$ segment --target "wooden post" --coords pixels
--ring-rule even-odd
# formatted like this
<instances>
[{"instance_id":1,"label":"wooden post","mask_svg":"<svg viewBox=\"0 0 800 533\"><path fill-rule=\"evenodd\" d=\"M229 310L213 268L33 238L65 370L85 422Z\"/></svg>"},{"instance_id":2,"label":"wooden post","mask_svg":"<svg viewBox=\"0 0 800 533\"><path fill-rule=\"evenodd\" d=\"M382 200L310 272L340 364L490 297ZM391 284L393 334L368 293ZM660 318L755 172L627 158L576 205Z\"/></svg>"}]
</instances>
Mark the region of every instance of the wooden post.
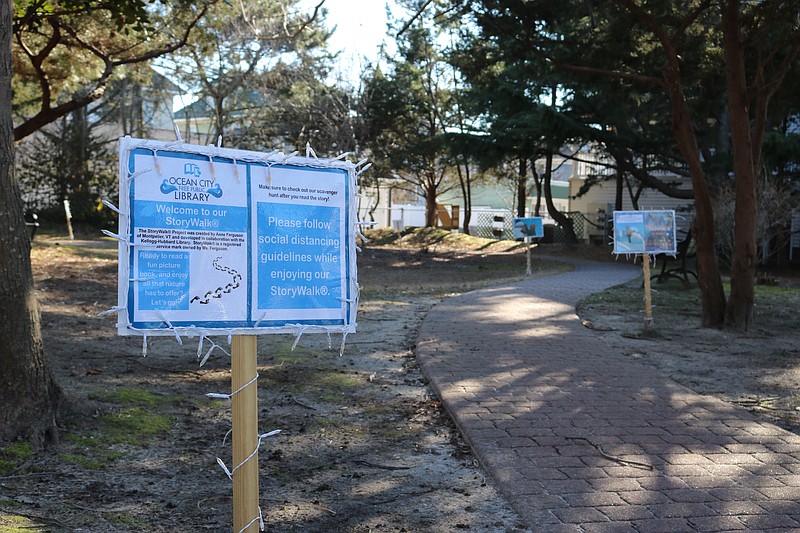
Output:
<instances>
[{"instance_id":1,"label":"wooden post","mask_svg":"<svg viewBox=\"0 0 800 533\"><path fill-rule=\"evenodd\" d=\"M233 473L233 499L234 533L240 533L248 524L253 523L244 531L259 531L259 521L251 522L259 516L258 503L259 496L258 477L258 426L257 381L245 386L257 376L256 351L256 335L235 335L232 340L232 391L237 391L232 398L232 446L233 450L232 465L237 468ZM249 460L246 458L256 452Z\"/></svg>"},{"instance_id":2,"label":"wooden post","mask_svg":"<svg viewBox=\"0 0 800 533\"><path fill-rule=\"evenodd\" d=\"M527 245L526 256L527 261L526 276L532 276L531 257L531 243L532 239L526 236L525 241Z\"/></svg>"},{"instance_id":3,"label":"wooden post","mask_svg":"<svg viewBox=\"0 0 800 533\"><path fill-rule=\"evenodd\" d=\"M68 199L65 199L63 203L64 203L65 212L67 227L68 229L68 233L70 240L74 240L74 235L72 226L71 221L72 216L71 213L70 204Z\"/></svg>"},{"instance_id":4,"label":"wooden post","mask_svg":"<svg viewBox=\"0 0 800 533\"><path fill-rule=\"evenodd\" d=\"M643 262L644 289L645 311L645 321L644 328L647 332L652 331L652 307L650 266L649 261L649 254L645 252L642 256Z\"/></svg>"}]
</instances>

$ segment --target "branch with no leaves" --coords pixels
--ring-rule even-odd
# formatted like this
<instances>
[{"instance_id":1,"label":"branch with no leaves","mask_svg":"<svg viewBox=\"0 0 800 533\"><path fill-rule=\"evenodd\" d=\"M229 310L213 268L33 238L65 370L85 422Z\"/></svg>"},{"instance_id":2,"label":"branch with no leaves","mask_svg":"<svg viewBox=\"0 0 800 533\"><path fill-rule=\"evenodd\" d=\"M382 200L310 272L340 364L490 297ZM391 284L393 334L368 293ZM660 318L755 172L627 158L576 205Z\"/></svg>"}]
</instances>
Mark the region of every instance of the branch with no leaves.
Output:
<instances>
[{"instance_id":1,"label":"branch with no leaves","mask_svg":"<svg viewBox=\"0 0 800 533\"><path fill-rule=\"evenodd\" d=\"M641 462L623 459L619 457L606 454L600 447L600 446L593 443L588 439L584 437L578 437L566 436L566 440L581 440L586 442L593 447L605 458L623 465L639 468L644 468L649 470L653 470L653 466L649 464Z\"/></svg>"},{"instance_id":2,"label":"branch with no leaves","mask_svg":"<svg viewBox=\"0 0 800 533\"><path fill-rule=\"evenodd\" d=\"M319 11L324 4L326 0L320 0L318 4L314 8L313 12L309 18L301 23L300 27L292 33L289 28L289 17L284 5L282 3L281 5L283 12L283 23L284 35L279 37L277 36L260 38L263 40L274 40L286 38L293 39L299 35L312 23L318 18Z\"/></svg>"},{"instance_id":3,"label":"branch with no leaves","mask_svg":"<svg viewBox=\"0 0 800 533\"><path fill-rule=\"evenodd\" d=\"M163 55L173 52L185 45L193 29L205 15L210 4L206 4L201 8L176 41L157 49L146 52L140 55L114 60L108 55L79 38L74 30L65 29L73 39L88 51L103 61L105 67L102 73L93 83L93 87L76 95L71 100L51 108L50 87L46 73L39 73L40 83L48 86L41 85L43 96L39 112L14 128L14 140L18 141L71 112L81 108L102 97L114 68L125 65L142 63ZM55 46L48 46L45 50L51 51ZM42 57L38 59L43 63L46 57ZM51 19L51 24L55 24L60 27L55 21ZM33 57L30 53L26 51L29 57Z\"/></svg>"}]
</instances>

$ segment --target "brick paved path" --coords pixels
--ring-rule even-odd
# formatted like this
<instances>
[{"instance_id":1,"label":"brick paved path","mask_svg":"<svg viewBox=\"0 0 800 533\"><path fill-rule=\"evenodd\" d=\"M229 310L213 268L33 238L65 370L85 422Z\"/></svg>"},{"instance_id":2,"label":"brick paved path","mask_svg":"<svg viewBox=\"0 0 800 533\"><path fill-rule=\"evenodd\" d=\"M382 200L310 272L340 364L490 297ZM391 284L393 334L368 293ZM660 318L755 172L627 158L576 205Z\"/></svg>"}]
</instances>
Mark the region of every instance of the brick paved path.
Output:
<instances>
[{"instance_id":1,"label":"brick paved path","mask_svg":"<svg viewBox=\"0 0 800 533\"><path fill-rule=\"evenodd\" d=\"M575 305L582 296L634 278L641 270L624 265L577 262L575 272L474 292L447 300L433 308L421 326L416 352L420 365L485 468L533 532L577 532L800 531L800 437L755 418L741 408L691 392L648 367L614 352L576 319Z\"/></svg>"}]
</instances>

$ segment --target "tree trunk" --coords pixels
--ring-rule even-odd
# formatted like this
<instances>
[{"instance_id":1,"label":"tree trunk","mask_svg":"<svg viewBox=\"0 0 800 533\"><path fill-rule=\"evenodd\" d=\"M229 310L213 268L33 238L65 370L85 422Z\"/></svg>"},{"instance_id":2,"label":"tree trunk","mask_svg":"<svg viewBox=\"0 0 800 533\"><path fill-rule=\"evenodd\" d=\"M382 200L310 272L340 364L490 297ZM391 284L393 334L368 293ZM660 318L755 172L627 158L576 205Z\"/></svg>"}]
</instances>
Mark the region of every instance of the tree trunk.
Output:
<instances>
[{"instance_id":1,"label":"tree trunk","mask_svg":"<svg viewBox=\"0 0 800 533\"><path fill-rule=\"evenodd\" d=\"M471 221L472 208L471 191L471 172L469 164L467 160L464 165L464 170L462 171L461 165L457 163L456 167L464 205L463 214L462 232L466 235L470 234L469 226Z\"/></svg>"},{"instance_id":2,"label":"tree trunk","mask_svg":"<svg viewBox=\"0 0 800 533\"><path fill-rule=\"evenodd\" d=\"M426 206L425 225L427 227L436 227L438 215L437 214L437 203L436 205L437 188L434 186L430 187L426 187L424 190Z\"/></svg>"},{"instance_id":3,"label":"tree trunk","mask_svg":"<svg viewBox=\"0 0 800 533\"><path fill-rule=\"evenodd\" d=\"M1 39L0 46L0 200L0 242L0 435L0 442L21 438L27 439L36 448L57 437L55 420L61 396L44 353L40 327L39 309L35 297L30 260L30 244L24 220L22 199L14 173L13 128L11 117L11 48L12 2L4 1L0 10Z\"/></svg>"},{"instance_id":4,"label":"tree trunk","mask_svg":"<svg viewBox=\"0 0 800 533\"><path fill-rule=\"evenodd\" d=\"M224 106L224 101L222 97L214 99L214 105L215 109L214 116L214 134L213 138L207 141L209 144L216 145L219 139L223 136L225 120L224 113L225 113Z\"/></svg>"},{"instance_id":5,"label":"tree trunk","mask_svg":"<svg viewBox=\"0 0 800 533\"><path fill-rule=\"evenodd\" d=\"M725 323L727 328L740 331L747 330L753 322L755 294L754 277L757 258L756 225L757 195L757 175L753 157L753 146L750 129L745 68L740 32L739 9L739 0L725 0L722 8L723 43L728 96L731 141L735 178L735 210L734 245L731 269L731 290L726 310Z\"/></svg>"},{"instance_id":6,"label":"tree trunk","mask_svg":"<svg viewBox=\"0 0 800 533\"><path fill-rule=\"evenodd\" d=\"M557 222L560 227L565 231L568 243L577 243L577 237L575 234L572 222L569 218L560 212L558 210L553 202L551 185L553 153L549 150L546 155L546 167L544 177L544 186L545 200L549 215Z\"/></svg>"},{"instance_id":7,"label":"tree trunk","mask_svg":"<svg viewBox=\"0 0 800 533\"><path fill-rule=\"evenodd\" d=\"M527 158L523 157L520 157L519 164L519 170L517 182L517 217L522 218L526 216L527 180Z\"/></svg>"},{"instance_id":8,"label":"tree trunk","mask_svg":"<svg viewBox=\"0 0 800 533\"><path fill-rule=\"evenodd\" d=\"M538 174L536 170L535 164L531 164L531 173L533 177L536 190L536 198L534 206L534 211L533 216L539 217L541 209L541 201L543 192L542 189L543 186L541 177Z\"/></svg>"},{"instance_id":9,"label":"tree trunk","mask_svg":"<svg viewBox=\"0 0 800 533\"><path fill-rule=\"evenodd\" d=\"M681 77L681 59L670 34L662 27L634 0L616 0L622 5L640 22L652 31L655 37L659 40L664 52L665 62L662 73L662 83L670 101L672 118L673 134L678 148L689 168L695 199L695 219L693 225L693 235L696 240L696 254L698 270L698 282L701 294L702 314L702 326L720 328L724 325L726 301L714 241L714 217L709 188L700 159L700 154L690 112L683 89Z\"/></svg>"},{"instance_id":10,"label":"tree trunk","mask_svg":"<svg viewBox=\"0 0 800 533\"><path fill-rule=\"evenodd\" d=\"M676 53L668 53L664 73L665 87L670 98L673 124L673 132L677 145L689 168L695 199L695 219L693 225L693 235L696 240L696 254L698 270L698 284L701 292L702 322L703 327L721 328L724 323L726 302L715 245L714 232L714 217L710 193L700 159L700 154L692 124L690 112L682 88L680 77L680 61Z\"/></svg>"}]
</instances>

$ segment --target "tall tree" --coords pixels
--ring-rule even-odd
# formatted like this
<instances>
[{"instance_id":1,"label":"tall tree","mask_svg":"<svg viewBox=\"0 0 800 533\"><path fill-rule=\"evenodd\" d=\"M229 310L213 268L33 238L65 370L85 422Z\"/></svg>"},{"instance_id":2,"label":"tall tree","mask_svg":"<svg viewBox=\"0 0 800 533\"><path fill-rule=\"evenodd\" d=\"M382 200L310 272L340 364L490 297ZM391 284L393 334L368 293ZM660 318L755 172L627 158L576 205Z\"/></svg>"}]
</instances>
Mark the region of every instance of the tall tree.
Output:
<instances>
[{"instance_id":1,"label":"tall tree","mask_svg":"<svg viewBox=\"0 0 800 533\"><path fill-rule=\"evenodd\" d=\"M734 0L694 0L688 3L666 0L594 2L551 0L520 2L505 0L455 2L473 8L477 28L486 33L485 38L503 39L502 45L518 50L521 56L533 61L543 58L559 72L559 85L569 88L577 79L589 84L610 103L615 99L606 91L609 79L651 100L667 103L674 144L691 177L695 202L695 231L704 326L742 329L749 328L753 306L754 237L744 226L751 226L756 211L753 174L759 170L759 158L771 99L780 89L788 71L796 65L800 38L797 3L775 0L741 3ZM710 173L711 154L732 153L737 184L737 238L732 267L733 279L730 301L726 302L714 242L714 214L711 200L714 184L711 179L724 173ZM722 145L730 138L730 147Z\"/></svg>"},{"instance_id":2,"label":"tall tree","mask_svg":"<svg viewBox=\"0 0 800 533\"><path fill-rule=\"evenodd\" d=\"M54 380L43 346L38 305L35 297L30 260L30 243L23 217L23 204L14 171L14 135L11 114L11 95L12 63L11 58L12 2L8 0L0 4L0 336L3 340L0 348L0 441L7 441L20 437L27 439L37 447L56 437L56 416L59 408L61 393Z\"/></svg>"},{"instance_id":3,"label":"tall tree","mask_svg":"<svg viewBox=\"0 0 800 533\"><path fill-rule=\"evenodd\" d=\"M283 97L286 91L295 88L298 84L315 82L310 74L304 76L304 71L313 72L324 79L326 65L329 61L325 45L328 35L321 27L321 3L309 14L299 10L297 0L280 2L246 1L233 3L220 2L210 8L208 17L199 22L190 43L161 61L178 79L183 86L201 100L183 110L186 127L184 139L202 144L215 143L221 135L228 140L238 136L237 146L243 146L242 142L256 144L260 141L269 141L262 137L289 103ZM247 138L261 135L261 139Z\"/></svg>"},{"instance_id":4,"label":"tall tree","mask_svg":"<svg viewBox=\"0 0 800 533\"><path fill-rule=\"evenodd\" d=\"M36 211L40 217L46 216L63 221L64 201L69 201L73 221L87 223L97 226L112 222L110 211L98 209L100 198L112 198L117 190L117 156L110 139L99 132L102 126L90 120L87 108L81 108L42 128L39 133L18 143L16 171L27 209Z\"/></svg>"},{"instance_id":5,"label":"tall tree","mask_svg":"<svg viewBox=\"0 0 800 533\"><path fill-rule=\"evenodd\" d=\"M321 155L337 156L345 151L360 159L363 148L360 142L363 136L363 122L360 103L354 89L326 79L328 59L324 54L320 56L319 51L298 51L296 61L292 64L284 63L254 77L253 88L270 105L261 107L259 114L251 115L251 121L240 129L240 133L235 135L243 147L252 141L263 147L279 146L289 151L302 150L309 144Z\"/></svg>"},{"instance_id":6,"label":"tall tree","mask_svg":"<svg viewBox=\"0 0 800 533\"><path fill-rule=\"evenodd\" d=\"M204 16L211 0L197 4L181 0L159 0L155 2L144 0L110 0L100 3L80 1L38 0L18 0L13 21L15 86L15 112L18 123L14 131L16 141L21 139L63 116L101 98L116 72L125 66L143 63L178 49L186 43L193 28Z\"/></svg>"},{"instance_id":7,"label":"tall tree","mask_svg":"<svg viewBox=\"0 0 800 533\"><path fill-rule=\"evenodd\" d=\"M781 87L788 73L797 63L800 52L800 4L793 2L766 1L743 7L739 0L721 0L723 43L730 124L730 133L736 193L733 261L731 269L731 291L726 314L726 326L737 330L748 329L753 321L755 300L754 287L754 271L757 264L756 221L758 176L761 171L762 150L769 123L768 109L772 99ZM748 70L748 62L755 66Z\"/></svg>"},{"instance_id":8,"label":"tall tree","mask_svg":"<svg viewBox=\"0 0 800 533\"><path fill-rule=\"evenodd\" d=\"M204 15L207 5L190 3L155 3L144 0L109 0L102 3L42 0L21 0L14 4L6 0L0 9L0 183L0 336L4 339L0 346L0 441L26 437L37 446L56 436L56 418L61 397L44 352L41 333L39 312L34 293L30 259L30 243L27 235L18 183L14 171L14 142L101 97L115 70L125 65L140 63L177 49L185 43L194 25ZM14 110L20 122L14 129L12 117L12 80L14 84ZM12 53L12 35L16 43Z\"/></svg>"},{"instance_id":9,"label":"tall tree","mask_svg":"<svg viewBox=\"0 0 800 533\"><path fill-rule=\"evenodd\" d=\"M484 168L498 168L513 160L516 168L515 210L518 216L524 216L530 187L529 182L530 175L528 162L548 154L551 158L561 146L575 136L577 132L574 125L563 119L554 97L556 81L552 75L552 69L542 60L531 61L524 50L494 34L487 27L480 36L466 34L462 40L462 46L452 54L451 60L463 74L468 87L465 93L466 106L473 115L472 150L480 154L480 162ZM549 215L564 228L570 241L577 240L568 217L557 209L550 196L552 189L547 183L551 178L552 164L548 164L541 178Z\"/></svg>"},{"instance_id":10,"label":"tall tree","mask_svg":"<svg viewBox=\"0 0 800 533\"><path fill-rule=\"evenodd\" d=\"M446 129L450 124L452 85L449 80L450 70L443 61L436 47L435 38L428 21L417 20L413 25L407 25L398 41L398 58L387 58L388 73L376 68L366 80L363 95L367 137L373 158L394 171L393 177L405 183L408 190L424 197L426 209L425 226L435 226L437 218L436 196L455 184L448 179L452 171L448 155Z\"/></svg>"}]
</instances>

